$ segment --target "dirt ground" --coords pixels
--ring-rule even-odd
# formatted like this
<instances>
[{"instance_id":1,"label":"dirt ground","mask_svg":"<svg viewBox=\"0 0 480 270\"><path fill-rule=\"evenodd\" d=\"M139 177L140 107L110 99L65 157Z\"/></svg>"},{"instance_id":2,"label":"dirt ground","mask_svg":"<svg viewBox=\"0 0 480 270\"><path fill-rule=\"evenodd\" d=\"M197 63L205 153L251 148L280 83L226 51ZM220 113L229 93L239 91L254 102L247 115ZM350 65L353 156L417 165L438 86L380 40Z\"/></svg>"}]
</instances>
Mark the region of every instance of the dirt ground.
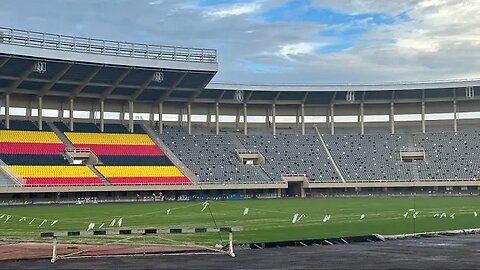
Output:
<instances>
[{"instance_id":1,"label":"dirt ground","mask_svg":"<svg viewBox=\"0 0 480 270\"><path fill-rule=\"evenodd\" d=\"M74 244L73 244L57 244L57 256L91 256L114 255L139 254L175 253L194 252L206 251L204 249L180 246L138 245L121 245L117 244L111 245ZM52 243L20 242L0 242L0 261L24 260L33 259L50 259L52 256Z\"/></svg>"}]
</instances>

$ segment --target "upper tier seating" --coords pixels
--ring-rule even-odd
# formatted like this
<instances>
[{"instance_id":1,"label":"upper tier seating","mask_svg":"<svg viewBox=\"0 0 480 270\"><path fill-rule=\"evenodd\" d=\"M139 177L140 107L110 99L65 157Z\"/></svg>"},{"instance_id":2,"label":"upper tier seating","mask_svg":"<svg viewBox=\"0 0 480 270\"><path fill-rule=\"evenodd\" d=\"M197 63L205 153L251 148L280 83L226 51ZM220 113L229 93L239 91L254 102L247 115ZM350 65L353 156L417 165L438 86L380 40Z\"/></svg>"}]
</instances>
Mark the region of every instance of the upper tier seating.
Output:
<instances>
[{"instance_id":1,"label":"upper tier seating","mask_svg":"<svg viewBox=\"0 0 480 270\"><path fill-rule=\"evenodd\" d=\"M5 130L0 130L0 157L5 163L10 165L17 164L32 165L36 164L53 165L58 165L69 164L61 155L61 152L66 148L54 132L42 131L27 131Z\"/></svg>"},{"instance_id":2,"label":"upper tier seating","mask_svg":"<svg viewBox=\"0 0 480 270\"><path fill-rule=\"evenodd\" d=\"M12 130L24 130L37 131L39 130L36 124L35 125L32 121L24 120L10 120L9 123L9 129ZM5 123L2 119L2 124L0 127L0 129L5 129Z\"/></svg>"},{"instance_id":3,"label":"upper tier seating","mask_svg":"<svg viewBox=\"0 0 480 270\"><path fill-rule=\"evenodd\" d=\"M69 127L64 123L62 122L53 122L53 123L57 128L59 131L64 132L70 131Z\"/></svg>"}]
</instances>

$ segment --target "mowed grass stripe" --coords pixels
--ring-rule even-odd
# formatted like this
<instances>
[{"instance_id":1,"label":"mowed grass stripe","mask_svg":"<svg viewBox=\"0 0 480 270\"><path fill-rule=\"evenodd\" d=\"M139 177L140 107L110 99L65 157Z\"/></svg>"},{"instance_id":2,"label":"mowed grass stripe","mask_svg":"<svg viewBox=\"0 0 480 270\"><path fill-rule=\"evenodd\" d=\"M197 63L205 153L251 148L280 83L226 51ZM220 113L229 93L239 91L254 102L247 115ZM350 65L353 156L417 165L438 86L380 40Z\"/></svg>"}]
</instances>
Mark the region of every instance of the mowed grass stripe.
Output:
<instances>
[{"instance_id":1,"label":"mowed grass stripe","mask_svg":"<svg viewBox=\"0 0 480 270\"><path fill-rule=\"evenodd\" d=\"M252 242L294 240L363 235L375 233L386 234L395 234L480 227L480 217L474 217L473 212L480 211L480 197L393 197L372 197L370 198L327 198L221 201L210 201L210 208L218 226L243 226L244 231L235 233L236 242ZM196 202L162 202L56 206L34 206L1 208L0 214L13 215L9 222L4 223L4 219L0 220L0 238L31 239L38 238L39 232L54 230L85 230L90 222L95 223L97 227L104 222L107 227L113 219L123 218L123 228L134 228L215 226L208 208L201 212L202 202ZM173 241L196 242L206 244L219 243L218 234L205 234L203 235L185 235L163 236ZM415 208L419 213L416 219L412 218L412 213L405 219L402 215L411 208ZM307 215L300 221L292 225L292 218L295 213ZM447 213L447 218L433 218L434 213ZM331 215L330 221L323 223L324 215ZM37 227L43 219L49 220L41 227ZM38 218L32 225L28 224L32 217ZM161 241L158 238L150 237L149 242ZM249 213L244 216L243 209L249 207ZM54 219L60 220L53 226L49 226ZM27 217L27 221L17 221L23 216ZM360 221L360 214L365 214L366 218ZM455 212L455 219L448 217ZM170 215L165 213L170 208Z\"/></svg>"}]
</instances>

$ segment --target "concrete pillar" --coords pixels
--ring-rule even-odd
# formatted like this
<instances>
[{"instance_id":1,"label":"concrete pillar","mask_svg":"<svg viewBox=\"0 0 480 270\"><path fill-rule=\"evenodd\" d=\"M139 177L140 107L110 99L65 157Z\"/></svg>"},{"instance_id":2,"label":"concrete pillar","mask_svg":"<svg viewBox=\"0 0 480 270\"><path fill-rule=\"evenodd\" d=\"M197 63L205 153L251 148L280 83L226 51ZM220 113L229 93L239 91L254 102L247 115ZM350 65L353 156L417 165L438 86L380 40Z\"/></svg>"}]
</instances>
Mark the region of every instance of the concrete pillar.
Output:
<instances>
[{"instance_id":1,"label":"concrete pillar","mask_svg":"<svg viewBox=\"0 0 480 270\"><path fill-rule=\"evenodd\" d=\"M191 117L191 103L188 103L187 106L187 124L188 134L190 135L192 134Z\"/></svg>"},{"instance_id":2,"label":"concrete pillar","mask_svg":"<svg viewBox=\"0 0 480 270\"><path fill-rule=\"evenodd\" d=\"M248 135L248 128L247 113L248 115L247 110L247 105L245 102L243 105L243 116L244 124L243 122L244 135Z\"/></svg>"},{"instance_id":3,"label":"concrete pillar","mask_svg":"<svg viewBox=\"0 0 480 270\"><path fill-rule=\"evenodd\" d=\"M390 128L391 134L394 134L395 132L394 114L394 104L392 101L390 104L390 112L389 116Z\"/></svg>"},{"instance_id":4,"label":"concrete pillar","mask_svg":"<svg viewBox=\"0 0 480 270\"><path fill-rule=\"evenodd\" d=\"M124 104L121 105L120 117L120 121L123 126L125 123L125 111Z\"/></svg>"},{"instance_id":5,"label":"concrete pillar","mask_svg":"<svg viewBox=\"0 0 480 270\"><path fill-rule=\"evenodd\" d=\"M8 129L10 128L10 111L9 113L10 107L10 94L7 93L5 96L5 128Z\"/></svg>"},{"instance_id":6,"label":"concrete pillar","mask_svg":"<svg viewBox=\"0 0 480 270\"><path fill-rule=\"evenodd\" d=\"M298 129L300 126L300 114L299 109L297 106L296 119L296 128Z\"/></svg>"},{"instance_id":7,"label":"concrete pillar","mask_svg":"<svg viewBox=\"0 0 480 270\"><path fill-rule=\"evenodd\" d=\"M334 103L330 104L330 119L331 119L330 121L331 135L334 135L335 134L335 130L334 115L335 115L334 112L334 104L332 104Z\"/></svg>"},{"instance_id":8,"label":"concrete pillar","mask_svg":"<svg viewBox=\"0 0 480 270\"><path fill-rule=\"evenodd\" d=\"M73 117L74 105L74 100L75 99L71 98L69 100L69 125L70 131L73 131L74 129L74 121Z\"/></svg>"},{"instance_id":9,"label":"concrete pillar","mask_svg":"<svg viewBox=\"0 0 480 270\"><path fill-rule=\"evenodd\" d=\"M365 131L364 118L364 104L362 101L360 104L359 125L360 127L360 135L364 135Z\"/></svg>"},{"instance_id":10,"label":"concrete pillar","mask_svg":"<svg viewBox=\"0 0 480 270\"><path fill-rule=\"evenodd\" d=\"M159 103L158 105L159 115L159 133L162 134L163 134L163 103Z\"/></svg>"},{"instance_id":11,"label":"concrete pillar","mask_svg":"<svg viewBox=\"0 0 480 270\"><path fill-rule=\"evenodd\" d=\"M240 118L240 114L239 107L237 107L236 113L236 117L235 122L236 120L235 124L236 122L236 127L238 130L239 126Z\"/></svg>"},{"instance_id":12,"label":"concrete pillar","mask_svg":"<svg viewBox=\"0 0 480 270\"><path fill-rule=\"evenodd\" d=\"M32 100L30 99L29 98L26 110L26 116L28 121L31 121L32 117Z\"/></svg>"},{"instance_id":13,"label":"concrete pillar","mask_svg":"<svg viewBox=\"0 0 480 270\"><path fill-rule=\"evenodd\" d=\"M265 128L268 129L270 128L270 109L269 111L268 106L265 110Z\"/></svg>"},{"instance_id":14,"label":"concrete pillar","mask_svg":"<svg viewBox=\"0 0 480 270\"><path fill-rule=\"evenodd\" d=\"M301 134L304 135L305 135L305 105L302 103L300 107L301 113Z\"/></svg>"},{"instance_id":15,"label":"concrete pillar","mask_svg":"<svg viewBox=\"0 0 480 270\"><path fill-rule=\"evenodd\" d=\"M104 99L100 100L100 131L103 132L104 132L105 121L104 120L104 100L102 100Z\"/></svg>"},{"instance_id":16,"label":"concrete pillar","mask_svg":"<svg viewBox=\"0 0 480 270\"><path fill-rule=\"evenodd\" d=\"M426 102L422 101L421 106L421 119L422 133L426 133L426 128L425 111L425 103Z\"/></svg>"},{"instance_id":17,"label":"concrete pillar","mask_svg":"<svg viewBox=\"0 0 480 270\"><path fill-rule=\"evenodd\" d=\"M272 130L274 137L276 134L276 104L272 104Z\"/></svg>"},{"instance_id":18,"label":"concrete pillar","mask_svg":"<svg viewBox=\"0 0 480 270\"><path fill-rule=\"evenodd\" d=\"M154 121L155 123L154 118L154 106L152 106L150 110L149 120L150 126L154 126Z\"/></svg>"},{"instance_id":19,"label":"concrete pillar","mask_svg":"<svg viewBox=\"0 0 480 270\"><path fill-rule=\"evenodd\" d=\"M219 127L220 129L219 122L220 124L219 118L220 114L219 116L219 104L220 103L216 102L215 107L215 119L216 131L216 135L219 135Z\"/></svg>"},{"instance_id":20,"label":"concrete pillar","mask_svg":"<svg viewBox=\"0 0 480 270\"><path fill-rule=\"evenodd\" d=\"M178 121L178 125L181 127L183 127L183 114L184 112L182 107L179 107Z\"/></svg>"},{"instance_id":21,"label":"concrete pillar","mask_svg":"<svg viewBox=\"0 0 480 270\"><path fill-rule=\"evenodd\" d=\"M129 101L128 103L129 115L129 119L128 124L129 132L132 133L134 132L134 105L133 101Z\"/></svg>"},{"instance_id":22,"label":"concrete pillar","mask_svg":"<svg viewBox=\"0 0 480 270\"><path fill-rule=\"evenodd\" d=\"M206 121L207 123L207 127L210 127L211 125L211 108L209 104L207 107L207 117Z\"/></svg>"},{"instance_id":23,"label":"concrete pillar","mask_svg":"<svg viewBox=\"0 0 480 270\"><path fill-rule=\"evenodd\" d=\"M38 99L38 126L39 130L43 130L43 100L42 96L39 96Z\"/></svg>"},{"instance_id":24,"label":"concrete pillar","mask_svg":"<svg viewBox=\"0 0 480 270\"><path fill-rule=\"evenodd\" d=\"M89 114L90 122L92 123L96 123L95 110L95 102L92 102L91 107L90 113Z\"/></svg>"},{"instance_id":25,"label":"concrete pillar","mask_svg":"<svg viewBox=\"0 0 480 270\"><path fill-rule=\"evenodd\" d=\"M453 103L453 107L454 121L453 126L454 124L454 132L457 132L458 130L458 121L457 104L457 100L454 100Z\"/></svg>"},{"instance_id":26,"label":"concrete pillar","mask_svg":"<svg viewBox=\"0 0 480 270\"><path fill-rule=\"evenodd\" d=\"M63 122L63 116L64 108L64 104L62 101L60 104L60 107L58 111L58 121ZM28 107L27 110L27 117L30 118L28 110ZM31 111L30 114L31 116Z\"/></svg>"}]
</instances>

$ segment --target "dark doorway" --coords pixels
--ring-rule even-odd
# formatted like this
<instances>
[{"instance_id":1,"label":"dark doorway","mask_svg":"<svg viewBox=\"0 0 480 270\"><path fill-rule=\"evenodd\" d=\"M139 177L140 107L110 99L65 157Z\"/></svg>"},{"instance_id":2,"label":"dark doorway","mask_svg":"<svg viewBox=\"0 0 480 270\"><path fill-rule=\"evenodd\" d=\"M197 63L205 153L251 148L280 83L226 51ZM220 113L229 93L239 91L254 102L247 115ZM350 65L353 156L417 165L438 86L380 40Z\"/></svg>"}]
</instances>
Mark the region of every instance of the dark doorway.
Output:
<instances>
[{"instance_id":1,"label":"dark doorway","mask_svg":"<svg viewBox=\"0 0 480 270\"><path fill-rule=\"evenodd\" d=\"M289 197L301 197L302 195L302 182L288 182L288 186L287 195Z\"/></svg>"}]
</instances>

